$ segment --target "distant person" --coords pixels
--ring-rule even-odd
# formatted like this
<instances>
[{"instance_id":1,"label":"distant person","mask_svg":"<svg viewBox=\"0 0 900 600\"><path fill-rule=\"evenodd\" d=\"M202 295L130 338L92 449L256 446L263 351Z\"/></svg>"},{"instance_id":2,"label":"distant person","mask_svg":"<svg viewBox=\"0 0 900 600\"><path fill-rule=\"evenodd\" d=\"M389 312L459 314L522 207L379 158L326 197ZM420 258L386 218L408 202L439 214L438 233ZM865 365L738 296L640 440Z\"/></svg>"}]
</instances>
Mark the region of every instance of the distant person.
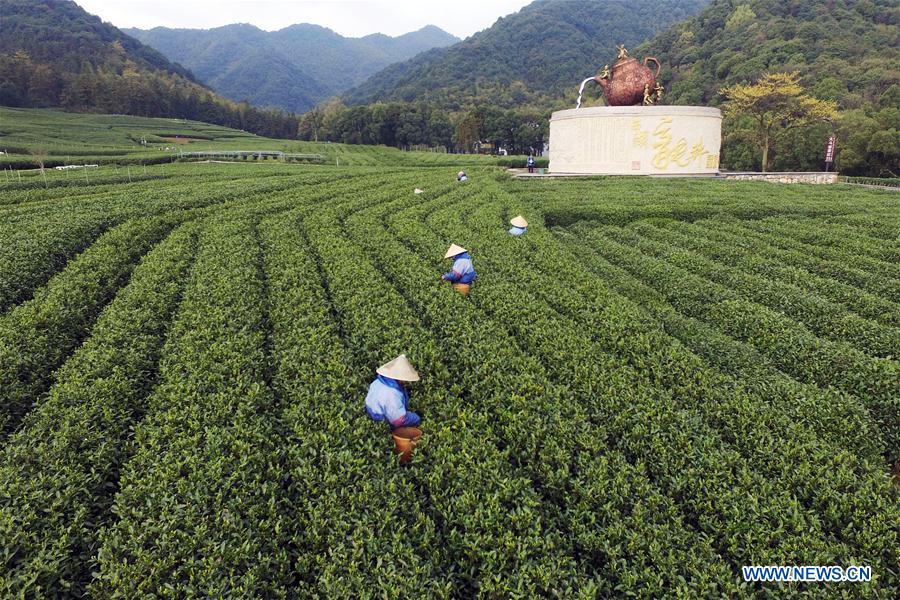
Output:
<instances>
[{"instance_id":1,"label":"distant person","mask_svg":"<svg viewBox=\"0 0 900 600\"><path fill-rule=\"evenodd\" d=\"M528 172L530 173L534 173L535 164L536 162L533 156L531 155L530 154L527 160L527 164Z\"/></svg>"},{"instance_id":2,"label":"distant person","mask_svg":"<svg viewBox=\"0 0 900 600\"><path fill-rule=\"evenodd\" d=\"M520 215L510 220L510 224L513 226L509 230L509 234L515 236L520 236L526 233L528 224L526 220Z\"/></svg>"},{"instance_id":3,"label":"distant person","mask_svg":"<svg viewBox=\"0 0 900 600\"><path fill-rule=\"evenodd\" d=\"M450 282L455 290L464 296L468 296L471 290L471 284L476 279L476 275L471 257L465 249L453 243L446 253L444 259L454 259L453 265L450 271L442 275L442 280Z\"/></svg>"},{"instance_id":4,"label":"distant person","mask_svg":"<svg viewBox=\"0 0 900 600\"><path fill-rule=\"evenodd\" d=\"M421 422L421 417L408 409L409 397L407 386L411 383L419 380L419 375L403 353L394 359L376 369L377 377L370 385L365 401L366 412L370 418L377 422L386 421L392 430L399 427L416 426Z\"/></svg>"},{"instance_id":5,"label":"distant person","mask_svg":"<svg viewBox=\"0 0 900 600\"><path fill-rule=\"evenodd\" d=\"M465 172L466 171L460 171L457 176L458 182L464 182L468 180L468 178Z\"/></svg>"}]
</instances>

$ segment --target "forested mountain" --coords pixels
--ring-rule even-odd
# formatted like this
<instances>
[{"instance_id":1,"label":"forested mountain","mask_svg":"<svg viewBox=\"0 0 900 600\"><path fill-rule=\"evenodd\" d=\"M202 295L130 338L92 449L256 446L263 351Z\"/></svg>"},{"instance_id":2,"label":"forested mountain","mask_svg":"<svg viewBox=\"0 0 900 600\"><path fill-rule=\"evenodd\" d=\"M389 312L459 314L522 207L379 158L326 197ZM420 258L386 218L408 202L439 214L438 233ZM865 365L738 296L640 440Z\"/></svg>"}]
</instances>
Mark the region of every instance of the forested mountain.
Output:
<instances>
[{"instance_id":1,"label":"forested mountain","mask_svg":"<svg viewBox=\"0 0 900 600\"><path fill-rule=\"evenodd\" d=\"M142 116L188 118L242 129L274 137L292 137L296 134L297 120L278 111L262 110L225 100L197 82L188 70L171 62L158 52L85 11L70 0L0 0L0 105L27 107L59 107L69 110L127 114Z\"/></svg>"},{"instance_id":2,"label":"forested mountain","mask_svg":"<svg viewBox=\"0 0 900 600\"><path fill-rule=\"evenodd\" d=\"M273 32L267 32L245 23L206 30L155 28L150 30L124 29L127 33L157 49L170 59L188 67L204 82L223 95L234 100L247 100L256 105L280 107L292 111L303 112L328 97L349 89L390 64L407 59L432 48L448 46L460 40L433 25L398 37L375 34L359 38L346 38L326 28L309 24L298 24Z\"/></svg>"},{"instance_id":3,"label":"forested mountain","mask_svg":"<svg viewBox=\"0 0 900 600\"><path fill-rule=\"evenodd\" d=\"M378 101L429 101L451 111L479 104L492 104L505 107L520 106L543 107L566 94L574 99L572 90L584 79L615 58L615 45L623 43L629 46L643 42L671 25L696 13L707 4L709 0L537 0L520 11L500 19L491 27L449 48L432 50L408 61L390 66L346 94L344 99L351 104L363 104Z\"/></svg>"},{"instance_id":4,"label":"forested mountain","mask_svg":"<svg viewBox=\"0 0 900 600\"><path fill-rule=\"evenodd\" d=\"M665 31L637 51L657 56L664 65L662 78L668 90L667 103L717 105L724 100L718 91L725 85L755 80L767 72L797 72L809 93L821 99L837 101L843 112L841 122L796 132L776 156L776 168L820 169L825 138L834 131L838 136L839 165L844 171L897 176L900 172L900 6L896 0L715 0L701 13ZM728 138L723 156L732 168L758 168L756 153L736 139Z\"/></svg>"}]
</instances>

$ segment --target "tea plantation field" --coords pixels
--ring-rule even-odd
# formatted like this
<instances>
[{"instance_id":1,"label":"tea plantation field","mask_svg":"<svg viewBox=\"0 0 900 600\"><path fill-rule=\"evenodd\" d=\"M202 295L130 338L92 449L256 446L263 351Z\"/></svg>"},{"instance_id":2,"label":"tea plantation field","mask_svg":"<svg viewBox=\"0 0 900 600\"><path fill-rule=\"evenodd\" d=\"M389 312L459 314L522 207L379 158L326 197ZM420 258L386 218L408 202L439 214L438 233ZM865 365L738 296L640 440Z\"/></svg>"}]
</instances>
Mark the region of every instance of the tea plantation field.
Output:
<instances>
[{"instance_id":1,"label":"tea plantation field","mask_svg":"<svg viewBox=\"0 0 900 600\"><path fill-rule=\"evenodd\" d=\"M497 168L471 168L469 183L456 184L454 168L293 167L273 165L164 165L125 175L0 181L0 591L2 597L140 597L353 598L838 597L895 598L900 594L900 486L892 476L900 457L900 195L878 190L695 180L608 179L513 181ZM375 368L404 351L423 377L412 391L411 407L423 414L424 437L409 467L400 467L386 428L367 419L362 403ZM869 583L747 583L740 572L743 565L864 565L873 568ZM468 300L439 281L451 241L471 250L479 277ZM531 224L523 239L507 235L507 220L520 212Z\"/></svg>"},{"instance_id":2,"label":"tea plantation field","mask_svg":"<svg viewBox=\"0 0 900 600\"><path fill-rule=\"evenodd\" d=\"M38 168L34 154L42 152L45 167L88 164L137 166L168 163L179 160L179 152L235 150L250 151L275 151L321 155L327 164L349 166L478 166L495 165L499 162L519 161L516 166L524 166L526 157L498 157L483 155L464 155L419 151L404 151L391 147L275 139L258 136L244 131L201 122L170 118L150 118L125 115L102 115L70 113L47 109L12 108L0 106L0 170Z\"/></svg>"}]
</instances>

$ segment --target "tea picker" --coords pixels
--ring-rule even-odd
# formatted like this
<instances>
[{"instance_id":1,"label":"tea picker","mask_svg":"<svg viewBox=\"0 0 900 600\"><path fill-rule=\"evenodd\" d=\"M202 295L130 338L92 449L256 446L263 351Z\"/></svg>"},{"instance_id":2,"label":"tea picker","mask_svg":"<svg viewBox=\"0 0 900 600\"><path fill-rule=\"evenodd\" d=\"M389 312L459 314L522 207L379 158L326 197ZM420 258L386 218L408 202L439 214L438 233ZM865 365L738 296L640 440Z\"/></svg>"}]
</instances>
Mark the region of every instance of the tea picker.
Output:
<instances>
[{"instance_id":1,"label":"tea picker","mask_svg":"<svg viewBox=\"0 0 900 600\"><path fill-rule=\"evenodd\" d=\"M420 415L408 410L409 394L405 385L419 380L419 375L403 353L394 359L376 369L377 377L370 386L365 400L366 412L376 422L387 421L391 429L391 434L395 444L395 452L401 455L400 464L406 464L411 460L413 449L423 433L416 427L421 421Z\"/></svg>"},{"instance_id":2,"label":"tea picker","mask_svg":"<svg viewBox=\"0 0 900 600\"><path fill-rule=\"evenodd\" d=\"M419 425L421 418L414 412L408 410L409 393L406 388L408 384L419 380L419 375L403 353L392 360L376 369L377 378L370 384L365 401L366 411L369 417L377 422L387 421L392 430L399 427Z\"/></svg>"},{"instance_id":3,"label":"tea picker","mask_svg":"<svg viewBox=\"0 0 900 600\"><path fill-rule=\"evenodd\" d=\"M457 177L458 182L464 182L468 180L468 178L465 172L466 171L460 171L458 172Z\"/></svg>"},{"instance_id":4,"label":"tea picker","mask_svg":"<svg viewBox=\"0 0 900 600\"><path fill-rule=\"evenodd\" d=\"M464 296L468 296L471 290L471 284L476 279L476 275L470 255L465 249L453 243L445 254L445 259L453 259L454 263L450 271L442 275L442 280L450 282L455 290Z\"/></svg>"},{"instance_id":5,"label":"tea picker","mask_svg":"<svg viewBox=\"0 0 900 600\"><path fill-rule=\"evenodd\" d=\"M510 235L515 236L520 236L524 234L527 230L528 223L520 214L509 221L512 226L508 231Z\"/></svg>"}]
</instances>

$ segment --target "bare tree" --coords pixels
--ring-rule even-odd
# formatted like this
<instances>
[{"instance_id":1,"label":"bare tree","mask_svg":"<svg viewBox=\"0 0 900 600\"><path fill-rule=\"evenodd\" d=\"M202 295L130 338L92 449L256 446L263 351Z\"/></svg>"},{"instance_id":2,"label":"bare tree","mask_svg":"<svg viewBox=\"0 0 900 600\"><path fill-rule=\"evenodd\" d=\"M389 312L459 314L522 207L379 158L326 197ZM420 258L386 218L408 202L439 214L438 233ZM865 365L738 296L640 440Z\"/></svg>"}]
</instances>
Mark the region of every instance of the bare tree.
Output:
<instances>
[{"instance_id":1,"label":"bare tree","mask_svg":"<svg viewBox=\"0 0 900 600\"><path fill-rule=\"evenodd\" d=\"M48 184L45 173L45 162L47 155L47 151L41 147L31 148L30 151L32 162L40 169L42 178L45 184L45 187L48 187Z\"/></svg>"}]
</instances>

